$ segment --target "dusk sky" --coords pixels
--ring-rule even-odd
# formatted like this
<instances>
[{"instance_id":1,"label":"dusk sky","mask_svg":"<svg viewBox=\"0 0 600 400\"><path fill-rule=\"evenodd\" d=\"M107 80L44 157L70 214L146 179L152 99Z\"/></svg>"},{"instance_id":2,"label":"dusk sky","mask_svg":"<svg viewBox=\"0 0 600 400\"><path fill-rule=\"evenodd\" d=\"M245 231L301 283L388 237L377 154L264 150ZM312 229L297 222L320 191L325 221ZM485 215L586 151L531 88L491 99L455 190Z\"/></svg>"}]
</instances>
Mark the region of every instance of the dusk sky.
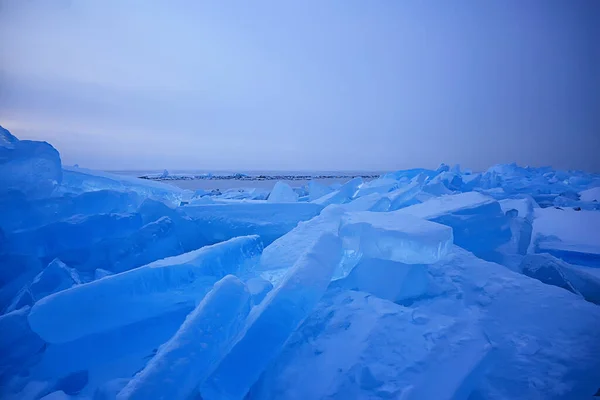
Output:
<instances>
[{"instance_id":1,"label":"dusk sky","mask_svg":"<svg viewBox=\"0 0 600 400\"><path fill-rule=\"evenodd\" d=\"M0 124L22 139L47 140L60 151L64 164L106 169L285 170L389 170L457 163L478 170L503 162L600 172L600 0L413 1L317 0L280 1L8 0L0 0Z\"/></svg>"}]
</instances>

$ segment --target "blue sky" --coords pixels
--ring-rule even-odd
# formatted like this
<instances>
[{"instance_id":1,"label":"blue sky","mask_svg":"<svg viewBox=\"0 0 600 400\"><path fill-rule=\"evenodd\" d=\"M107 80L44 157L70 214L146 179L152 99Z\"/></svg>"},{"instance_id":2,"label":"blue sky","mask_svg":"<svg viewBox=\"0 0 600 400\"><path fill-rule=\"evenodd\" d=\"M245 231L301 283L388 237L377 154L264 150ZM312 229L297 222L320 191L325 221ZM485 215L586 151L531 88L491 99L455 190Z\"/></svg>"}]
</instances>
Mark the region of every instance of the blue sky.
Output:
<instances>
[{"instance_id":1,"label":"blue sky","mask_svg":"<svg viewBox=\"0 0 600 400\"><path fill-rule=\"evenodd\" d=\"M593 0L465 1L385 1L333 0L230 2L223 1L61 0L0 0L0 123L21 138L47 140L60 150L64 163L103 169L325 170L388 170L416 167L434 167L443 162L481 169L500 162L600 171L600 2Z\"/></svg>"}]
</instances>

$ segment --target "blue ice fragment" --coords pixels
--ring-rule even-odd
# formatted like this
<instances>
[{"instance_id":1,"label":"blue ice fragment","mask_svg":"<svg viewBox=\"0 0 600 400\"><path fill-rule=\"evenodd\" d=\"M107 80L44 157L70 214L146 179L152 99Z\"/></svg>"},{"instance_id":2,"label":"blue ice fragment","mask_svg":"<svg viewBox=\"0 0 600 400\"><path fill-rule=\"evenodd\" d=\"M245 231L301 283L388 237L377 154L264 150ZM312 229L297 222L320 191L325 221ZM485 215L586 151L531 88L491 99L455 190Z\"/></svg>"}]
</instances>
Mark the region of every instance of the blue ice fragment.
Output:
<instances>
[{"instance_id":1,"label":"blue ice fragment","mask_svg":"<svg viewBox=\"0 0 600 400\"><path fill-rule=\"evenodd\" d=\"M317 181L312 180L308 182L309 201L313 201L326 195L332 192L333 190L329 187L317 182Z\"/></svg>"},{"instance_id":2,"label":"blue ice fragment","mask_svg":"<svg viewBox=\"0 0 600 400\"><path fill-rule=\"evenodd\" d=\"M454 235L454 243L472 252L480 257L484 257L501 245L507 243L511 238L509 219L502 210L498 202L491 198L476 192L467 192L454 195L449 195L431 199L423 203L410 206L398 211L452 227Z\"/></svg>"},{"instance_id":3,"label":"blue ice fragment","mask_svg":"<svg viewBox=\"0 0 600 400\"><path fill-rule=\"evenodd\" d=\"M246 281L246 285L249 291L252 296L252 303L255 305L260 304L269 292L273 289L273 285L270 281L263 279L259 277L254 277Z\"/></svg>"},{"instance_id":4,"label":"blue ice fragment","mask_svg":"<svg viewBox=\"0 0 600 400\"><path fill-rule=\"evenodd\" d=\"M521 272L525 275L538 280L546 284L556 286L567 290L573 293L578 293L563 272L560 266L560 261L547 254L535 255L531 254L526 256L521 263L520 268Z\"/></svg>"},{"instance_id":5,"label":"blue ice fragment","mask_svg":"<svg viewBox=\"0 0 600 400\"><path fill-rule=\"evenodd\" d=\"M363 183L362 178L358 177L347 182L343 185L337 190L318 199L313 201L313 203L318 204L324 207L331 204L343 204L351 201L354 197L359 187Z\"/></svg>"},{"instance_id":6,"label":"blue ice fragment","mask_svg":"<svg viewBox=\"0 0 600 400\"><path fill-rule=\"evenodd\" d=\"M31 307L24 307L0 316L0 381L7 377L19 372L30 364L33 356L39 352L45 345L44 341L30 329L28 322L27 317ZM0 395L3 391L0 387Z\"/></svg>"},{"instance_id":7,"label":"blue ice fragment","mask_svg":"<svg viewBox=\"0 0 600 400\"><path fill-rule=\"evenodd\" d=\"M329 206L319 215L307 221L299 222L296 227L267 246L261 255L260 262L260 269L263 271L267 270L288 269L294 266L295 263L320 240L323 233L328 233L337 234L340 224L341 215L345 212L340 208L335 208L335 206Z\"/></svg>"},{"instance_id":8,"label":"blue ice fragment","mask_svg":"<svg viewBox=\"0 0 600 400\"><path fill-rule=\"evenodd\" d=\"M209 240L216 241L226 240L238 236L252 234L259 234L265 244L269 244L279 237L293 229L299 222L308 220L319 214L324 206L312 203L282 203L250 202L192 205L181 207L182 211L198 224Z\"/></svg>"},{"instance_id":9,"label":"blue ice fragment","mask_svg":"<svg viewBox=\"0 0 600 400\"><path fill-rule=\"evenodd\" d=\"M338 237L325 233L310 250L301 257L278 287L271 291L259 306L254 308L248 318L248 322L230 351L200 391L203 399L207 400L220 399L243 399L252 385L282 348L289 336L305 319L324 293L341 256L341 245Z\"/></svg>"},{"instance_id":10,"label":"blue ice fragment","mask_svg":"<svg viewBox=\"0 0 600 400\"><path fill-rule=\"evenodd\" d=\"M368 258L363 258L350 273L346 278L334 282L331 286L371 293L377 297L399 303L404 301L421 297L427 294L429 286L429 280L426 265L418 264L408 264L387 260Z\"/></svg>"},{"instance_id":11,"label":"blue ice fragment","mask_svg":"<svg viewBox=\"0 0 600 400\"><path fill-rule=\"evenodd\" d=\"M251 308L250 295L246 286L236 277L228 275L214 285L213 289L207 294L198 306L186 319L174 336L164 344L141 372L137 374L117 396L117 400L176 399L188 399L198 386L203 383L225 355L234 339L242 327Z\"/></svg>"},{"instance_id":12,"label":"blue ice fragment","mask_svg":"<svg viewBox=\"0 0 600 400\"><path fill-rule=\"evenodd\" d=\"M19 140L0 126L0 197L14 191L22 193L29 198L39 198L48 197L62 181L61 159L57 150L46 142Z\"/></svg>"},{"instance_id":13,"label":"blue ice fragment","mask_svg":"<svg viewBox=\"0 0 600 400\"><path fill-rule=\"evenodd\" d=\"M251 257L259 255L263 245L257 236L248 236L234 239L177 256L157 261L142 267L77 286L44 298L34 305L29 316L29 322L33 330L48 342L55 343L62 343L95 333L109 330L192 305L201 300L214 283L226 275L237 272Z\"/></svg>"},{"instance_id":14,"label":"blue ice fragment","mask_svg":"<svg viewBox=\"0 0 600 400\"><path fill-rule=\"evenodd\" d=\"M298 200L298 194L285 182L277 181L267 199L267 201L276 203L297 202Z\"/></svg>"},{"instance_id":15,"label":"blue ice fragment","mask_svg":"<svg viewBox=\"0 0 600 400\"><path fill-rule=\"evenodd\" d=\"M344 244L344 260L336 274L336 278L345 277L362 257L376 258L411 264L427 264L436 262L447 255L453 242L453 235L452 228L403 213L399 211L385 213L369 212L353 212L343 216L339 232Z\"/></svg>"},{"instance_id":16,"label":"blue ice fragment","mask_svg":"<svg viewBox=\"0 0 600 400\"><path fill-rule=\"evenodd\" d=\"M136 214L99 214L88 216L77 215L68 219L37 228L15 232L7 239L12 252L18 254L29 254L51 260L55 258L59 258L68 264L74 266L85 261L88 256L88 248L103 239L112 237L121 238L129 235L142 226L142 222L140 216Z\"/></svg>"},{"instance_id":17,"label":"blue ice fragment","mask_svg":"<svg viewBox=\"0 0 600 400\"><path fill-rule=\"evenodd\" d=\"M76 270L68 267L60 259L55 259L39 274L35 277L30 286L30 291L34 300L38 300L48 295L64 290L82 282Z\"/></svg>"}]
</instances>

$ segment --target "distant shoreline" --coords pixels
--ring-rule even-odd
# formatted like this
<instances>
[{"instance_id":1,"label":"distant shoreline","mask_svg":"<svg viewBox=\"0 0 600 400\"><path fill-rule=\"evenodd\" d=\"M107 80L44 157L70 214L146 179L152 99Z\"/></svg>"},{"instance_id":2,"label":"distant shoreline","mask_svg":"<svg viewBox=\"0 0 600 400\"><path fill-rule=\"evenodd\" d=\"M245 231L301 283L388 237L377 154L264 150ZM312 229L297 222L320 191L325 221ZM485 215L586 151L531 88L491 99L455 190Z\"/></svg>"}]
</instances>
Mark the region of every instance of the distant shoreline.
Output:
<instances>
[{"instance_id":1,"label":"distant shoreline","mask_svg":"<svg viewBox=\"0 0 600 400\"><path fill-rule=\"evenodd\" d=\"M198 180L227 180L250 181L268 181L275 180L290 181L311 180L334 179L350 179L358 177L365 179L374 179L379 177L379 174L338 175L247 175L243 174L221 175L204 174L202 175L179 175L175 174L166 176L158 175L143 175L138 178L157 181Z\"/></svg>"}]
</instances>

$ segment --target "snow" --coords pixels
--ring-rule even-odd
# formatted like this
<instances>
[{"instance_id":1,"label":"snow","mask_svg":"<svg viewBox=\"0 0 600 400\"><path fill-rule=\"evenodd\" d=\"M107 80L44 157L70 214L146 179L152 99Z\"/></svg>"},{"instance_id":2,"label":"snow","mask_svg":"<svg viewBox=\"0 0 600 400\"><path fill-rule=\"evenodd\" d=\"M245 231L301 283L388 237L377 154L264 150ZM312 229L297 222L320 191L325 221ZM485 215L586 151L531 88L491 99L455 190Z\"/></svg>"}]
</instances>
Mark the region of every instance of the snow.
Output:
<instances>
[{"instance_id":1,"label":"snow","mask_svg":"<svg viewBox=\"0 0 600 400\"><path fill-rule=\"evenodd\" d=\"M275 184L267 200L270 202L278 203L287 202L298 202L298 195L294 191L288 184L284 182L279 181L275 183Z\"/></svg>"},{"instance_id":2,"label":"snow","mask_svg":"<svg viewBox=\"0 0 600 400\"><path fill-rule=\"evenodd\" d=\"M214 285L213 289L209 292L195 310L191 312L174 336L164 344L141 372L137 374L117 396L117 400L131 399L132 400L188 398L194 393L194 389L204 382L227 352L233 339L239 332L250 310L250 294L246 286L234 276L228 275Z\"/></svg>"},{"instance_id":3,"label":"snow","mask_svg":"<svg viewBox=\"0 0 600 400\"><path fill-rule=\"evenodd\" d=\"M600 212L594 211L575 211L571 209L541 208L535 210L535 218L533 224L532 238L529 252L536 253L549 253L570 263L593 266L600 266L600 219Z\"/></svg>"},{"instance_id":4,"label":"snow","mask_svg":"<svg viewBox=\"0 0 600 400\"><path fill-rule=\"evenodd\" d=\"M600 186L579 192L580 198L581 201L590 202L600 202Z\"/></svg>"},{"instance_id":5,"label":"snow","mask_svg":"<svg viewBox=\"0 0 600 400\"><path fill-rule=\"evenodd\" d=\"M278 183L272 192L253 187L193 192L155 181L197 178L165 172L141 179L62 165L58 152L48 143L19 140L0 126L0 399L114 400L120 398L250 399L590 399L600 383L600 235L599 174L499 164L480 174L443 164L436 170L417 168L325 186L319 176L300 188ZM250 183L261 177L230 175ZM201 179L219 179L210 173ZM270 178L288 181L284 175Z\"/></svg>"},{"instance_id":6,"label":"snow","mask_svg":"<svg viewBox=\"0 0 600 400\"><path fill-rule=\"evenodd\" d=\"M232 348L200 391L202 398L206 400L231 398L242 399L270 362L279 352L292 332L304 321L324 293L341 256L341 247L339 238L326 232L296 263L279 286L269 293L263 302L252 310L246 324Z\"/></svg>"},{"instance_id":7,"label":"snow","mask_svg":"<svg viewBox=\"0 0 600 400\"><path fill-rule=\"evenodd\" d=\"M246 260L260 253L262 245L257 235L232 239L228 241L177 256L156 261L151 264L85 284L79 285L44 298L34 305L29 316L29 323L33 330L49 343L62 343L74 340L93 333L105 331L170 312L200 301L216 281L228 274L238 272Z\"/></svg>"}]
</instances>

